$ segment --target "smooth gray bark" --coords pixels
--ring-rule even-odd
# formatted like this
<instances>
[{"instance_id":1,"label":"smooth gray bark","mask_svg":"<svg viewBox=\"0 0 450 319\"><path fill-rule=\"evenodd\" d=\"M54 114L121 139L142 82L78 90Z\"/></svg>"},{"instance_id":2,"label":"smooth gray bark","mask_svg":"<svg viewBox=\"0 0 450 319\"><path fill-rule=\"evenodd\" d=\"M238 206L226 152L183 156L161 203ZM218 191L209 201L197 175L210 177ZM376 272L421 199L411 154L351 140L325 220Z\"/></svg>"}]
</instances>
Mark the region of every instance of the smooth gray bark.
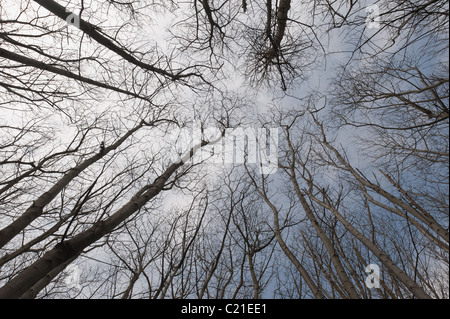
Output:
<instances>
[{"instance_id":1,"label":"smooth gray bark","mask_svg":"<svg viewBox=\"0 0 450 319\"><path fill-rule=\"evenodd\" d=\"M185 161L179 160L172 164L151 184L145 186L139 191L124 205L117 211L105 220L98 221L93 226L70 239L60 243L42 257L32 264L3 286L0 290L0 299L12 299L19 298L48 274L65 262L78 256L88 247L107 234L110 233L128 218L140 209L153 198L161 192L171 176L174 174L177 169L184 165ZM208 142L202 141L200 144L193 147L185 158L188 159L192 157L199 148L208 144ZM35 295L39 292L34 291Z\"/></svg>"},{"instance_id":2,"label":"smooth gray bark","mask_svg":"<svg viewBox=\"0 0 450 319\"><path fill-rule=\"evenodd\" d=\"M48 190L36 199L30 207L19 217L11 223L11 224L0 230L0 249L29 225L37 218L42 215L44 207L50 203L71 181L87 168L102 158L110 152L115 150L135 132L144 126L144 120L138 125L129 131L113 144L107 147L102 151L89 158L78 165L72 168Z\"/></svg>"}]
</instances>

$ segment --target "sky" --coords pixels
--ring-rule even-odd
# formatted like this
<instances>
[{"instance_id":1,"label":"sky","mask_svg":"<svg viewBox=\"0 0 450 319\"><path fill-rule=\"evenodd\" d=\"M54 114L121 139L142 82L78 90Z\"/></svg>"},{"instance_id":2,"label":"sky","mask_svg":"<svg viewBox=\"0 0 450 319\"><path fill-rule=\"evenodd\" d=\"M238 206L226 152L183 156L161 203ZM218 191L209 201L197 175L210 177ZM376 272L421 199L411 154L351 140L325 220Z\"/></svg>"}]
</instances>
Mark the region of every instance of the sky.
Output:
<instances>
[{"instance_id":1,"label":"sky","mask_svg":"<svg viewBox=\"0 0 450 319\"><path fill-rule=\"evenodd\" d=\"M246 123L246 127L260 128L257 119L260 115L266 117L271 108L275 107L285 111L292 110L303 111L307 108L303 98L316 91L328 97L332 79L336 76L336 67L350 59L352 44L345 28L337 28L319 39L325 50L325 58L319 46L309 52L306 60L316 60L312 72L306 71L307 76L296 80L286 93L278 86L256 85L248 82L243 73L243 66L246 62L241 53L245 51L240 45L231 41L231 58L223 65L223 77L217 87L227 90L227 95L235 95L242 104L238 118ZM34 156L38 158L52 148L57 149L67 145L77 133L76 126L85 126L101 115L102 120L98 128L89 135L88 144L94 150L102 139L108 143L118 137L109 131L113 127L130 127L145 107L141 102L126 101L118 102L118 97L114 92L99 100L86 100L86 103L73 103L67 101L71 117L61 116L48 110L34 110L54 132L46 147L35 151ZM183 28L183 22L192 11L188 1L172 12L165 10L155 13L154 7L140 8L153 18L149 19L144 15L138 15L121 29L117 36L117 40L129 48L145 52L145 59L152 61L159 55L153 50L156 46L159 52L166 56L175 56L180 62L193 61L201 55L189 51L179 52L176 48L179 44L170 35ZM164 91L154 99L162 105L174 96L180 106L176 111L180 118L187 122L195 123L195 114L207 118L207 112L212 108L221 106L211 105L195 90L178 87L176 89ZM143 131L134 136L134 141L140 141L140 150L134 152L149 156L163 145L168 153L162 156L165 165L188 149L188 144L173 142L179 133L175 131L161 131L149 137L148 131ZM100 24L103 30L111 34L125 21L129 21L129 12L117 10L112 7L106 12L106 5L93 1L88 1L92 7L84 11L83 18L95 24ZM370 136L368 131L359 132L354 137L355 131L339 129L331 132L346 150L351 162L361 168L371 170L373 163L367 161L364 153L354 145L355 138ZM72 26L68 26L66 31L74 35L74 39L55 39L55 47L65 40L64 49L71 49L76 57L79 48L85 55L95 51L96 45L86 38L81 49L76 42L81 33ZM20 111L2 109L2 122L9 125L22 124L23 118ZM125 85L130 81L131 69L118 62L115 66L126 80L120 83L121 79L103 78L105 82ZM86 62L82 68L83 75L95 77L102 76L102 64ZM292 6L290 14L309 22L308 14L300 2ZM143 73L135 72L135 80L142 83L150 92L157 81L150 79ZM170 194L165 205L189 204L178 194ZM352 32L371 35L379 31L362 24ZM211 181L219 180L222 165L216 170L213 164L208 171ZM358 2L360 18L364 20L365 9L373 1L362 1ZM19 2L6 1L3 9L8 8L8 12L14 13ZM383 30L374 40L374 44L381 46L387 35ZM323 179L332 183L339 176L331 170ZM66 6L77 13L78 1L72 1ZM106 62L119 60L112 54L101 57ZM125 162L134 160L131 153L120 159ZM240 12L238 20L252 19ZM2 17L14 18L14 14L2 12ZM220 94L214 92L210 94L220 101ZM367 61L360 61L356 66L362 68ZM123 202L134 193L131 191L123 198ZM30 9L30 15L22 18L28 21L33 15ZM37 4L31 2L32 8L38 8ZM321 113L327 115L328 106ZM99 255L97 259L110 257ZM120 169L120 160L117 165L116 169ZM448 59L441 57L448 65ZM89 119L87 123L83 122L85 118ZM397 43L391 50L401 44ZM164 66L164 58L160 63Z\"/></svg>"}]
</instances>

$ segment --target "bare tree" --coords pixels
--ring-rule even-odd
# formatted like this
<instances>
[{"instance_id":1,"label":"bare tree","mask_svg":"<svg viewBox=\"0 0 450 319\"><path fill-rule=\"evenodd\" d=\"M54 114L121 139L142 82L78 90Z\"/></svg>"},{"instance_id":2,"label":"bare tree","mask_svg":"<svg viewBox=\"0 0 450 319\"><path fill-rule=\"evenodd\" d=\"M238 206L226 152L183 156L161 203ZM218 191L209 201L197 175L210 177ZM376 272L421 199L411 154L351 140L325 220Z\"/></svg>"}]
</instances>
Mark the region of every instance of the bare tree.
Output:
<instances>
[{"instance_id":1,"label":"bare tree","mask_svg":"<svg viewBox=\"0 0 450 319\"><path fill-rule=\"evenodd\" d=\"M361 0L271 1L196 0L192 2L145 0L131 2L109 1L24 0L0 2L0 298L199 298L318 298L343 299L376 298L448 298L448 136L448 3L442 0L414 1ZM275 144L278 150L270 174L263 170L264 160Z\"/></svg>"}]
</instances>

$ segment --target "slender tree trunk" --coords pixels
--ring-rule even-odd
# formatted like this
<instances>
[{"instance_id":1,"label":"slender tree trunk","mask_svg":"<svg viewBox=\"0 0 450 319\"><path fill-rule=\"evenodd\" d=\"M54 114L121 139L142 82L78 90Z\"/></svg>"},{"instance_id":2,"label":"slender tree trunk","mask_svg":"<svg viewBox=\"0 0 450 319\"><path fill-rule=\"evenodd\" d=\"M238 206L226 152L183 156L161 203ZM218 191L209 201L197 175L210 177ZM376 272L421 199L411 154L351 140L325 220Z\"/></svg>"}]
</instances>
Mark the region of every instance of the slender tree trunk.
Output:
<instances>
[{"instance_id":1,"label":"slender tree trunk","mask_svg":"<svg viewBox=\"0 0 450 319\"><path fill-rule=\"evenodd\" d=\"M276 31L274 37L270 36L271 43L271 47L267 53L268 60L271 60L278 56L280 47L281 47L281 43L285 35L288 17L288 13L290 9L291 5L291 0L280 0L277 13L277 26ZM268 24L270 28L270 20ZM267 34L271 35L271 31Z\"/></svg>"},{"instance_id":2,"label":"slender tree trunk","mask_svg":"<svg viewBox=\"0 0 450 319\"><path fill-rule=\"evenodd\" d=\"M150 100L138 94L101 82L80 75L61 68L56 67L52 65L26 57L4 49L0 48L0 56L19 63L38 69L46 71L66 77L72 79L98 87L106 89L137 98L149 101Z\"/></svg>"},{"instance_id":3,"label":"slender tree trunk","mask_svg":"<svg viewBox=\"0 0 450 319\"><path fill-rule=\"evenodd\" d=\"M9 225L1 230L0 231L0 248L1 248L29 225L37 218L42 215L44 207L50 203L71 181L87 168L102 158L110 152L116 149L127 139L144 125L144 122L142 122L134 128L130 130L125 134L116 142L90 158L84 161L80 164L72 168L59 180L46 192L36 199L30 207L18 218Z\"/></svg>"},{"instance_id":4,"label":"slender tree trunk","mask_svg":"<svg viewBox=\"0 0 450 319\"><path fill-rule=\"evenodd\" d=\"M310 221L319 236L325 247L336 270L338 276L341 281L343 286L351 299L360 299L359 295L350 279L347 274L339 258L338 254L331 241L326 234L315 217L309 205L300 190L296 180L295 181L295 176L291 176L294 186L294 188L301 203L305 211L307 217Z\"/></svg>"},{"instance_id":5,"label":"slender tree trunk","mask_svg":"<svg viewBox=\"0 0 450 319\"><path fill-rule=\"evenodd\" d=\"M264 189L262 190L257 186L256 182L253 178L250 173L248 174L251 179L255 187L258 192L263 198L266 203L271 209L273 213L274 219L274 230L275 236L280 247L285 254L293 264L299 272L304 279L306 283L317 300L326 298L319 288L315 283L301 263L295 256L289 248L282 237L279 224L279 220L278 211L276 207L272 204L266 195Z\"/></svg>"},{"instance_id":6,"label":"slender tree trunk","mask_svg":"<svg viewBox=\"0 0 450 319\"><path fill-rule=\"evenodd\" d=\"M216 270L218 265L225 246L225 242L228 234L231 218L234 210L234 206L232 206L229 213L227 220L225 229L224 234L222 238L221 245L217 254L206 277L201 289L198 295L198 299L202 299L210 281L213 275Z\"/></svg>"},{"instance_id":7,"label":"slender tree trunk","mask_svg":"<svg viewBox=\"0 0 450 319\"><path fill-rule=\"evenodd\" d=\"M295 192L305 212L307 217L313 226L327 250L327 251L336 270L337 274L350 298L353 299L360 299L359 295L353 284L347 274L341 262L338 254L334 246L320 225L299 187L296 176L295 167L296 160L295 151L291 143L289 130L286 130L287 140L291 153L291 163L289 168L290 174L289 173L290 179L294 187Z\"/></svg>"},{"instance_id":8,"label":"slender tree trunk","mask_svg":"<svg viewBox=\"0 0 450 319\"><path fill-rule=\"evenodd\" d=\"M78 256L86 248L101 238L105 235L110 233L128 218L135 213L162 191L166 183L178 168L184 165L184 161L179 160L171 165L151 184L144 187L123 206L112 215L105 220L96 222L93 226L70 239L60 243L6 284L0 290L0 299L7 298L18 298L40 280L53 270L68 260ZM194 146L188 154L183 158L188 159L192 157L197 149L209 143L203 141L198 145Z\"/></svg>"},{"instance_id":9,"label":"slender tree trunk","mask_svg":"<svg viewBox=\"0 0 450 319\"><path fill-rule=\"evenodd\" d=\"M137 272L134 272L129 284L126 289L123 293L121 297L121 299L129 299L134 286L136 281L138 280L140 276L140 272L139 271L135 271Z\"/></svg>"},{"instance_id":10,"label":"slender tree trunk","mask_svg":"<svg viewBox=\"0 0 450 319\"><path fill-rule=\"evenodd\" d=\"M440 225L430 214L423 210L419 211L404 201L391 194L378 185L372 183L364 177L351 166L338 151L338 150L328 143L322 125L313 117L316 124L321 129L322 137L321 143L327 148L334 153L337 158L345 168L345 169L349 171L361 185L371 189L395 205L400 207L426 225L448 243L449 241L449 231ZM390 182L397 186L391 178ZM389 178L385 173L385 177Z\"/></svg>"},{"instance_id":11,"label":"slender tree trunk","mask_svg":"<svg viewBox=\"0 0 450 319\"><path fill-rule=\"evenodd\" d=\"M34 299L42 289L43 289L60 273L74 260L76 259L76 255L74 257L61 264L57 267L51 271L34 285L30 289L20 296L20 299Z\"/></svg>"},{"instance_id":12,"label":"slender tree trunk","mask_svg":"<svg viewBox=\"0 0 450 319\"><path fill-rule=\"evenodd\" d=\"M253 259L254 255L254 251L253 248L249 248L252 249L248 252L249 266L249 270L251 275L253 286L253 299L259 299L260 297L260 286L255 272Z\"/></svg>"},{"instance_id":13,"label":"slender tree trunk","mask_svg":"<svg viewBox=\"0 0 450 319\"><path fill-rule=\"evenodd\" d=\"M175 80L192 75L194 74L173 74L167 71L141 61L137 59L122 48L114 43L100 32L99 28L80 18L79 19L79 24L73 24L93 39L93 40L119 55L127 61L142 68ZM66 21L73 13L67 10L63 6L52 0L33 0L37 3L60 18Z\"/></svg>"},{"instance_id":14,"label":"slender tree trunk","mask_svg":"<svg viewBox=\"0 0 450 319\"><path fill-rule=\"evenodd\" d=\"M388 270L405 285L406 288L412 292L415 297L422 299L431 299L431 297L415 282L392 261L387 254L386 254L367 238L361 233L352 225L348 222L346 218L340 214L338 210L332 205L317 199L314 195L310 193L310 198L317 203L327 209L331 211L350 233L369 249Z\"/></svg>"}]
</instances>

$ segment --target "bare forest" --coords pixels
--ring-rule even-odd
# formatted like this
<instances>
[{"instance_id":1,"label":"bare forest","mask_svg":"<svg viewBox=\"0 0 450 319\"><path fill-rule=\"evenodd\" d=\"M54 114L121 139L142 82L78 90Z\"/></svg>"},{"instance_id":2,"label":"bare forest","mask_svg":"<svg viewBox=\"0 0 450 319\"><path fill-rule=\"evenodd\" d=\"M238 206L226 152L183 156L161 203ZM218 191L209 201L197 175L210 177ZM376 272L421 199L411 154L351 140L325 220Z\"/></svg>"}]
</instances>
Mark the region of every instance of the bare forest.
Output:
<instances>
[{"instance_id":1,"label":"bare forest","mask_svg":"<svg viewBox=\"0 0 450 319\"><path fill-rule=\"evenodd\" d=\"M190 0L0 0L0 298L99 299L449 299L449 3L445 0Z\"/></svg>"}]
</instances>

